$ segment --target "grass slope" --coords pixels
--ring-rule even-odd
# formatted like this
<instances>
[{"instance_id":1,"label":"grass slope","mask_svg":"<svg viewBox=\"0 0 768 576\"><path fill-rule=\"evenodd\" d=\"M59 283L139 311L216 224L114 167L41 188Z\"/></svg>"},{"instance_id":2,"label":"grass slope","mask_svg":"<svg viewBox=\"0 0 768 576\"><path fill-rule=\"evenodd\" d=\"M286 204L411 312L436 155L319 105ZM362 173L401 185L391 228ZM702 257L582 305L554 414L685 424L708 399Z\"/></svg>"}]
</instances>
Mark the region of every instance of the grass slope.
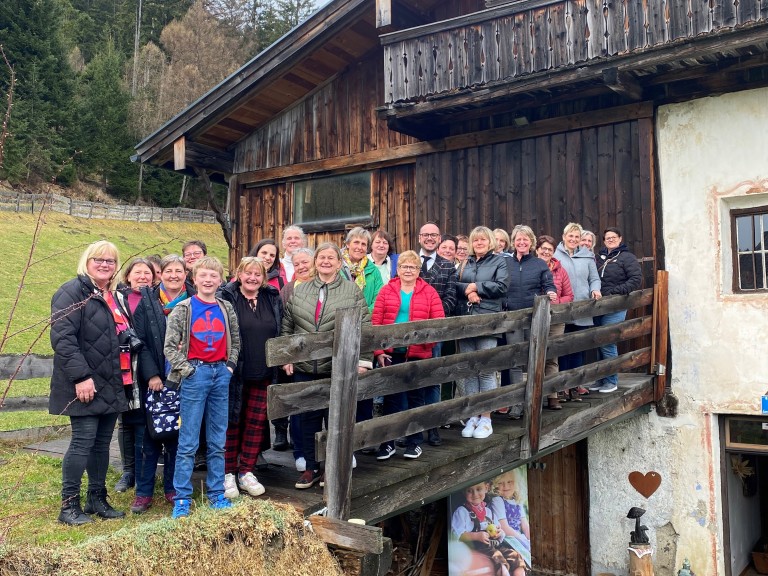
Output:
<instances>
[{"instance_id":1,"label":"grass slope","mask_svg":"<svg viewBox=\"0 0 768 576\"><path fill-rule=\"evenodd\" d=\"M219 224L171 223L142 223L126 221L84 219L47 211L44 215L40 234L20 296L20 304L16 309L7 340L0 353L25 353L31 346L33 353L52 354L45 327L50 313L50 298L61 284L75 276L78 260L85 247L95 240L106 239L116 244L123 262L137 255L179 253L183 242L189 239L201 239L208 245L209 254L220 258L227 265L227 248ZM5 332L9 316L25 268L29 259L38 215L0 211L0 228L3 232L4 254L3 276L7 279L0 284L0 338Z\"/></svg>"},{"instance_id":2,"label":"grass slope","mask_svg":"<svg viewBox=\"0 0 768 576\"><path fill-rule=\"evenodd\" d=\"M116 574L193 576L200 574L266 576L341 576L342 572L325 545L313 534L304 528L301 515L290 506L263 499L239 498L230 511L212 511L197 494L191 518L175 521L170 518L171 507L159 495L148 512L141 515L128 514L121 520L97 521L79 528L65 527L56 521L60 504L61 460L0 446L0 575L31 576L100 576ZM118 509L127 510L133 495L132 491L124 494L111 494L111 503ZM112 485L117 478L111 471L107 483Z\"/></svg>"}]
</instances>

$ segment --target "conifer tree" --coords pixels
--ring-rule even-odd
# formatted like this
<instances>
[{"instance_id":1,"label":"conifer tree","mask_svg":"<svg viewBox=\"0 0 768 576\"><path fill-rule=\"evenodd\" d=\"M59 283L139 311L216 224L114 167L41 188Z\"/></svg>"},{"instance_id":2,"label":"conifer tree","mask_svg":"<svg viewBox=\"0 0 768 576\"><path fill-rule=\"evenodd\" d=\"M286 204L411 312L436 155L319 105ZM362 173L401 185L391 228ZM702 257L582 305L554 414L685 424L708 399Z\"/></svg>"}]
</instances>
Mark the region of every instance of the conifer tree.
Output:
<instances>
[{"instance_id":1,"label":"conifer tree","mask_svg":"<svg viewBox=\"0 0 768 576\"><path fill-rule=\"evenodd\" d=\"M55 0L1 0L0 5L0 41L16 74L16 85L4 166L2 176L15 182L42 179L47 180L55 176L66 181L71 175L67 167L74 150L67 140L71 132L72 74L66 59L58 31L60 12ZM0 92L7 92L8 76L0 76Z\"/></svg>"}]
</instances>

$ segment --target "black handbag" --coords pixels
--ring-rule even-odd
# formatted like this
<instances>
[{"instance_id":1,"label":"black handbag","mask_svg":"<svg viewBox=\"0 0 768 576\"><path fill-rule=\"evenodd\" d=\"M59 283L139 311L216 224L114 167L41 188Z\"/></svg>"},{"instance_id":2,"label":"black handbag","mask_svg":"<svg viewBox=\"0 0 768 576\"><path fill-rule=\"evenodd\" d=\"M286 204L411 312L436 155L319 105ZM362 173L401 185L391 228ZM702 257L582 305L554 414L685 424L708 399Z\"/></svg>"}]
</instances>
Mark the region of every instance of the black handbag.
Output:
<instances>
[{"instance_id":1,"label":"black handbag","mask_svg":"<svg viewBox=\"0 0 768 576\"><path fill-rule=\"evenodd\" d=\"M156 441L166 441L178 438L180 423L180 405L179 392L164 386L161 391L147 390L145 399L147 426L150 437Z\"/></svg>"}]
</instances>

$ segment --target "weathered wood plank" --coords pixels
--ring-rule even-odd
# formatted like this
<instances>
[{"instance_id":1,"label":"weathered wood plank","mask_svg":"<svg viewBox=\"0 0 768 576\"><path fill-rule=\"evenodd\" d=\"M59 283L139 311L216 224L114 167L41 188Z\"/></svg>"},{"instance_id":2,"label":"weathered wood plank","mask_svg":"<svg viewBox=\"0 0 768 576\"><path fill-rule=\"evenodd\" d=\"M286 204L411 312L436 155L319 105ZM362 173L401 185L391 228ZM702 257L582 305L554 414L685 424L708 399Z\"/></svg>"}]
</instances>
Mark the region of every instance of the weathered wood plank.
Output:
<instances>
[{"instance_id":1,"label":"weathered wood plank","mask_svg":"<svg viewBox=\"0 0 768 576\"><path fill-rule=\"evenodd\" d=\"M534 302L531 326L526 389L525 411L527 434L522 440L521 449L521 456L527 458L538 453L541 421L542 387L547 348L547 342L550 326L550 303L549 296L537 296Z\"/></svg>"},{"instance_id":2,"label":"weathered wood plank","mask_svg":"<svg viewBox=\"0 0 768 576\"><path fill-rule=\"evenodd\" d=\"M518 363L522 364L528 356L528 342L483 351L453 355L407 363L369 371L358 377L358 399L364 399L452 381L458 378L475 374L481 370L498 370L507 369ZM268 390L268 412L270 419L306 412L308 410L328 407L330 384L329 378L306 383L281 384L270 386Z\"/></svg>"},{"instance_id":3,"label":"weathered wood plank","mask_svg":"<svg viewBox=\"0 0 768 576\"><path fill-rule=\"evenodd\" d=\"M376 526L360 525L326 516L312 515L307 518L310 523L313 531L320 539L329 544L352 550L380 555L383 551L383 538L382 529Z\"/></svg>"},{"instance_id":4,"label":"weathered wood plank","mask_svg":"<svg viewBox=\"0 0 768 576\"><path fill-rule=\"evenodd\" d=\"M360 357L359 347L363 310L358 306L336 310L334 331L336 335L333 350L328 423L328 441L325 473L326 477L325 489L328 505L328 516L339 519L349 518L352 460L351 437L345 432L352 428L355 422L357 399L358 362Z\"/></svg>"},{"instance_id":5,"label":"weathered wood plank","mask_svg":"<svg viewBox=\"0 0 768 576\"><path fill-rule=\"evenodd\" d=\"M491 334L507 333L530 322L531 308L522 310L477 316L432 320L401 324L364 327L361 339L361 351L366 352L398 346L465 338ZM333 332L286 336L270 339L267 343L267 363L271 366L281 366L290 362L322 359L332 357ZM552 306L552 323L571 322L576 319L600 315L624 309L633 309L652 304L654 290L650 288L624 296L612 296L601 299Z\"/></svg>"}]
</instances>

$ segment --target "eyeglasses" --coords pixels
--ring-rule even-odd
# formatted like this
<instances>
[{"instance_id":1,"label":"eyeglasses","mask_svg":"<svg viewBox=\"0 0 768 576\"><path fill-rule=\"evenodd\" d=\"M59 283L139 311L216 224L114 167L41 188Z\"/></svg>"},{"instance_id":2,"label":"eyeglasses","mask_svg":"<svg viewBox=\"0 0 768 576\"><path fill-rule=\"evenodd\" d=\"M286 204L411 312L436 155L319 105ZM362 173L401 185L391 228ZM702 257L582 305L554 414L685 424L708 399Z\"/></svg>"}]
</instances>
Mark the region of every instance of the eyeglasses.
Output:
<instances>
[{"instance_id":1,"label":"eyeglasses","mask_svg":"<svg viewBox=\"0 0 768 576\"><path fill-rule=\"evenodd\" d=\"M427 238L431 238L436 239L440 237L440 234L438 233L420 233L419 236Z\"/></svg>"},{"instance_id":2,"label":"eyeglasses","mask_svg":"<svg viewBox=\"0 0 768 576\"><path fill-rule=\"evenodd\" d=\"M184 258L188 259L189 258L195 257L199 257L203 255L203 251L195 251L191 252L188 252L184 254Z\"/></svg>"},{"instance_id":3,"label":"eyeglasses","mask_svg":"<svg viewBox=\"0 0 768 576\"><path fill-rule=\"evenodd\" d=\"M606 241L616 241L620 238L617 236L605 236L604 239Z\"/></svg>"},{"instance_id":4,"label":"eyeglasses","mask_svg":"<svg viewBox=\"0 0 768 576\"><path fill-rule=\"evenodd\" d=\"M466 247L457 247L456 250L456 252L467 252L468 250L468 248Z\"/></svg>"},{"instance_id":5,"label":"eyeglasses","mask_svg":"<svg viewBox=\"0 0 768 576\"><path fill-rule=\"evenodd\" d=\"M405 271L408 271L415 272L420 270L420 266L410 265L400 265L399 264L398 269Z\"/></svg>"},{"instance_id":6,"label":"eyeglasses","mask_svg":"<svg viewBox=\"0 0 768 576\"><path fill-rule=\"evenodd\" d=\"M90 259L97 265L101 265L105 264L109 266L113 266L117 264L115 259L95 258Z\"/></svg>"},{"instance_id":7,"label":"eyeglasses","mask_svg":"<svg viewBox=\"0 0 768 576\"><path fill-rule=\"evenodd\" d=\"M538 249L542 252L547 252L551 253L555 251L551 248L542 246Z\"/></svg>"}]
</instances>

